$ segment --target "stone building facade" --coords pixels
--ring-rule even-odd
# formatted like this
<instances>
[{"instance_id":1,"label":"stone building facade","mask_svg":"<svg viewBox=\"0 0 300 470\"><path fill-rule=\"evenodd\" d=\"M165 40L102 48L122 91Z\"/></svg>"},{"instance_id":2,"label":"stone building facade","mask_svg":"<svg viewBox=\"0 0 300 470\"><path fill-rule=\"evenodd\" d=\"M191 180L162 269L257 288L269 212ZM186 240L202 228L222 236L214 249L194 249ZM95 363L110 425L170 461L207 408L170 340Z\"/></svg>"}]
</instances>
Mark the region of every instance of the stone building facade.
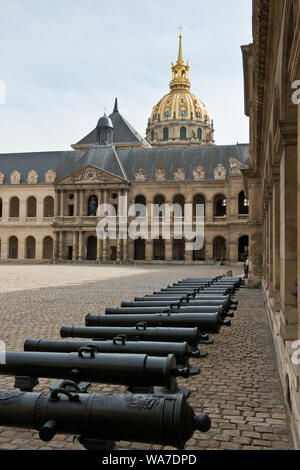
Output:
<instances>
[{"instance_id":1,"label":"stone building facade","mask_svg":"<svg viewBox=\"0 0 300 470\"><path fill-rule=\"evenodd\" d=\"M250 147L246 144L221 146L213 145L213 124L203 103L189 92L188 66L182 59L181 35L178 59L172 70L171 92L164 102L166 107L170 97L170 122L165 108L165 122L157 122L155 107L149 122L146 139L142 138L138 133L119 112L117 99L112 113L101 117L93 131L71 146L73 150L62 152L44 152L9 154L0 154L0 223L1 261L16 260L42 261L51 259L80 261L87 260L101 262L118 261L155 262L240 263L248 249L248 240L255 228L248 226L248 202L245 196L242 170L247 168ZM184 204L205 205L205 243L202 249L189 251L185 249L185 240L174 238L174 223L178 222L178 216L171 216L171 235L169 239L162 239L162 217L158 214L154 223L161 226L158 240L149 238L122 239L118 225L116 238L102 240L96 236L96 226L102 218L96 210L101 203L110 203L118 211L123 196L127 196L128 205L143 204L149 209L149 226L151 204L177 204L184 209ZM152 130L163 135L166 126L169 130L163 139L151 139ZM189 133L195 127L195 137ZM172 136L176 129L179 138ZM132 214L126 223L132 220Z\"/></svg>"},{"instance_id":2,"label":"stone building facade","mask_svg":"<svg viewBox=\"0 0 300 470\"><path fill-rule=\"evenodd\" d=\"M300 115L300 0L286 0L271 2L264 0L253 0L253 44L242 46L244 65L245 91L245 110L250 119L250 153L249 168L243 171L245 182L245 192L250 201L249 224L253 231L249 241L250 281L255 283L262 278L263 289L274 339L282 383L293 426L294 437L298 447L300 442L300 392L299 369L300 347L296 341L300 339L300 302L294 294L295 281L300 278L300 239L299 235L300 219L300 149L299 145Z\"/></svg>"}]
</instances>

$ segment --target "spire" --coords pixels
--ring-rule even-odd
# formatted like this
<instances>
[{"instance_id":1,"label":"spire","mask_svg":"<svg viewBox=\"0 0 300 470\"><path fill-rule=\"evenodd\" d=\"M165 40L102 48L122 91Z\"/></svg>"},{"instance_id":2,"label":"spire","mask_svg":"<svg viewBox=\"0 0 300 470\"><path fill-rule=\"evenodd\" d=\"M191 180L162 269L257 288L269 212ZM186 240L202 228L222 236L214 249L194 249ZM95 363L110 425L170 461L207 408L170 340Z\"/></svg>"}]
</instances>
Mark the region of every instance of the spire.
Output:
<instances>
[{"instance_id":1,"label":"spire","mask_svg":"<svg viewBox=\"0 0 300 470\"><path fill-rule=\"evenodd\" d=\"M178 58L175 66L172 62L172 80L170 83L170 87L171 91L182 90L190 90L190 83L188 78L188 74L189 68L188 61L185 65L183 58L182 49L182 37L181 30L183 29L180 25L179 45Z\"/></svg>"},{"instance_id":2,"label":"spire","mask_svg":"<svg viewBox=\"0 0 300 470\"><path fill-rule=\"evenodd\" d=\"M114 110L113 111L114 113L118 112L118 102L116 97L115 99Z\"/></svg>"},{"instance_id":3,"label":"spire","mask_svg":"<svg viewBox=\"0 0 300 470\"><path fill-rule=\"evenodd\" d=\"M179 43L179 50L178 55L177 64L184 64L182 50L182 39L181 30L183 29L180 25L179 30L180 28Z\"/></svg>"}]
</instances>

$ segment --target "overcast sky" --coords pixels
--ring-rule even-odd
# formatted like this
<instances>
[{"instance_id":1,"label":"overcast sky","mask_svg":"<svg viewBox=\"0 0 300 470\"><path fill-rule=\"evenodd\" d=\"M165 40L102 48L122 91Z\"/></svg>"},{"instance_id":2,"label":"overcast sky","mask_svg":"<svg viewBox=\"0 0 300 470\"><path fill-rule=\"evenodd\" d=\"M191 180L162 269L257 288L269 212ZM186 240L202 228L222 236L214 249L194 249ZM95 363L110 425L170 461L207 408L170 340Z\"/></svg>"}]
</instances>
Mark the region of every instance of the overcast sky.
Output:
<instances>
[{"instance_id":1,"label":"overcast sky","mask_svg":"<svg viewBox=\"0 0 300 470\"><path fill-rule=\"evenodd\" d=\"M169 82L171 78L171 62L177 60L179 25L183 26L183 58L189 61L191 89L206 105L210 115L214 119L216 145L243 143L249 142L248 119L244 115L242 56L240 46L252 42L251 21L251 0L109 0L0 0L0 80L6 84L6 104L0 104L0 153L55 150L66 150L93 129L106 106L108 114L112 111L115 97L118 97L119 111L144 138L148 119L154 106L169 90Z\"/></svg>"}]
</instances>

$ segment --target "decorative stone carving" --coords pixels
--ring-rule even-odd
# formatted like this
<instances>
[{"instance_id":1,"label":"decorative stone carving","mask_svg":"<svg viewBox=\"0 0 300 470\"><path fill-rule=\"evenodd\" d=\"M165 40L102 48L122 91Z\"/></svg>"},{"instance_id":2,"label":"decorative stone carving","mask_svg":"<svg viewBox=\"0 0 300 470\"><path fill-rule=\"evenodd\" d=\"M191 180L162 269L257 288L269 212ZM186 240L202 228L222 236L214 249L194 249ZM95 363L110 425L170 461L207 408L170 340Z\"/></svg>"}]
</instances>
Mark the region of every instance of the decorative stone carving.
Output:
<instances>
[{"instance_id":1,"label":"decorative stone carving","mask_svg":"<svg viewBox=\"0 0 300 470\"><path fill-rule=\"evenodd\" d=\"M135 181L138 182L145 182L147 178L147 175L145 171L146 170L140 169L135 173Z\"/></svg>"},{"instance_id":2,"label":"decorative stone carving","mask_svg":"<svg viewBox=\"0 0 300 470\"><path fill-rule=\"evenodd\" d=\"M119 182L123 180L104 171L91 166L82 169L73 175L67 177L60 182L66 184L97 184L113 182Z\"/></svg>"},{"instance_id":3,"label":"decorative stone carving","mask_svg":"<svg viewBox=\"0 0 300 470\"><path fill-rule=\"evenodd\" d=\"M45 173L45 182L48 183L52 183L54 182L56 178L56 174L54 170L51 169L49 170Z\"/></svg>"},{"instance_id":4,"label":"decorative stone carving","mask_svg":"<svg viewBox=\"0 0 300 470\"><path fill-rule=\"evenodd\" d=\"M224 166L220 163L221 164L218 164L214 171L214 179L217 180L222 180L226 178L227 172Z\"/></svg>"},{"instance_id":5,"label":"decorative stone carving","mask_svg":"<svg viewBox=\"0 0 300 470\"><path fill-rule=\"evenodd\" d=\"M198 165L196 169L193 172L194 180L196 181L200 181L205 179L205 169L200 165Z\"/></svg>"},{"instance_id":6,"label":"decorative stone carving","mask_svg":"<svg viewBox=\"0 0 300 470\"><path fill-rule=\"evenodd\" d=\"M246 169L247 167L247 165L243 164L239 161L238 160L233 158L229 158L230 166L230 174L233 175L241 175L241 169Z\"/></svg>"},{"instance_id":7,"label":"decorative stone carving","mask_svg":"<svg viewBox=\"0 0 300 470\"><path fill-rule=\"evenodd\" d=\"M5 177L3 173L0 172L0 184L1 186L4 182Z\"/></svg>"},{"instance_id":8,"label":"decorative stone carving","mask_svg":"<svg viewBox=\"0 0 300 470\"><path fill-rule=\"evenodd\" d=\"M155 177L155 181L162 182L166 180L166 174L164 169L162 168L158 168L157 170L156 168Z\"/></svg>"},{"instance_id":9,"label":"decorative stone carving","mask_svg":"<svg viewBox=\"0 0 300 470\"><path fill-rule=\"evenodd\" d=\"M10 180L11 184L20 184L21 179L21 175L20 175L19 171L16 170L14 171L10 174Z\"/></svg>"},{"instance_id":10,"label":"decorative stone carving","mask_svg":"<svg viewBox=\"0 0 300 470\"><path fill-rule=\"evenodd\" d=\"M32 170L30 171L29 172L27 178L27 183L30 184L37 184L39 178L38 176L38 172L37 174L36 170Z\"/></svg>"},{"instance_id":11,"label":"decorative stone carving","mask_svg":"<svg viewBox=\"0 0 300 470\"><path fill-rule=\"evenodd\" d=\"M184 181L185 179L185 171L182 167L178 167L174 172L174 180L177 181Z\"/></svg>"}]
</instances>

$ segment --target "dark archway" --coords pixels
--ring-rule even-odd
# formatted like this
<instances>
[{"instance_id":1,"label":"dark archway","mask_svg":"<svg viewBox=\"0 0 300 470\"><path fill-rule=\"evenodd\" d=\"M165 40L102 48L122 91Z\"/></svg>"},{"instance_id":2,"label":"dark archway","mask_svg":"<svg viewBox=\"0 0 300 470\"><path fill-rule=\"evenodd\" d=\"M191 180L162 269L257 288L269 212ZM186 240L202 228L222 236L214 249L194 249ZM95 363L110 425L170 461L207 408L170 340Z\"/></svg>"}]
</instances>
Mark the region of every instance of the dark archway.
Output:
<instances>
[{"instance_id":1,"label":"dark archway","mask_svg":"<svg viewBox=\"0 0 300 470\"><path fill-rule=\"evenodd\" d=\"M227 259L226 246L226 241L224 238L224 237L219 236L214 239L213 246L213 257L215 261L223 261Z\"/></svg>"},{"instance_id":2,"label":"dark archway","mask_svg":"<svg viewBox=\"0 0 300 470\"><path fill-rule=\"evenodd\" d=\"M9 217L19 217L19 199L16 197L14 197L10 199L9 212Z\"/></svg>"},{"instance_id":3,"label":"dark archway","mask_svg":"<svg viewBox=\"0 0 300 470\"><path fill-rule=\"evenodd\" d=\"M221 194L219 194L214 197L214 217L225 217L226 215L226 208L227 202L225 196Z\"/></svg>"},{"instance_id":4,"label":"dark archway","mask_svg":"<svg viewBox=\"0 0 300 470\"><path fill-rule=\"evenodd\" d=\"M238 206L238 211L239 215L248 215L249 213L249 201L246 199L244 191L242 191L239 193Z\"/></svg>"},{"instance_id":5,"label":"dark archway","mask_svg":"<svg viewBox=\"0 0 300 470\"><path fill-rule=\"evenodd\" d=\"M9 259L17 259L18 257L18 240L15 236L11 236L9 239L8 254Z\"/></svg>"},{"instance_id":6,"label":"dark archway","mask_svg":"<svg viewBox=\"0 0 300 470\"><path fill-rule=\"evenodd\" d=\"M185 240L183 239L173 239L173 260L185 260Z\"/></svg>"},{"instance_id":7,"label":"dark archway","mask_svg":"<svg viewBox=\"0 0 300 470\"><path fill-rule=\"evenodd\" d=\"M25 245L25 257L28 259L35 259L36 255L36 242L34 237L30 236L26 238Z\"/></svg>"},{"instance_id":8,"label":"dark archway","mask_svg":"<svg viewBox=\"0 0 300 470\"><path fill-rule=\"evenodd\" d=\"M33 196L32 196L27 199L27 215L25 215L29 218L36 218L37 204L36 198Z\"/></svg>"},{"instance_id":9,"label":"dark archway","mask_svg":"<svg viewBox=\"0 0 300 470\"><path fill-rule=\"evenodd\" d=\"M248 256L249 246L249 237L245 235L241 237L240 236L238 243L238 261L243 261L246 255L247 256Z\"/></svg>"},{"instance_id":10,"label":"dark archway","mask_svg":"<svg viewBox=\"0 0 300 470\"><path fill-rule=\"evenodd\" d=\"M153 259L156 260L165 260L165 240L161 238L153 240Z\"/></svg>"},{"instance_id":11,"label":"dark archway","mask_svg":"<svg viewBox=\"0 0 300 470\"><path fill-rule=\"evenodd\" d=\"M97 238L94 236L89 236L87 242L87 260L96 260L97 256Z\"/></svg>"},{"instance_id":12,"label":"dark archway","mask_svg":"<svg viewBox=\"0 0 300 470\"><path fill-rule=\"evenodd\" d=\"M49 236L48 236L43 239L43 259L53 259L53 239Z\"/></svg>"},{"instance_id":13,"label":"dark archway","mask_svg":"<svg viewBox=\"0 0 300 470\"><path fill-rule=\"evenodd\" d=\"M145 239L139 238L134 241L134 259L137 260L145 260Z\"/></svg>"},{"instance_id":14,"label":"dark archway","mask_svg":"<svg viewBox=\"0 0 300 470\"><path fill-rule=\"evenodd\" d=\"M46 196L44 200L44 205L43 216L46 217L53 217L54 215L54 201L53 197L49 196Z\"/></svg>"}]
</instances>

